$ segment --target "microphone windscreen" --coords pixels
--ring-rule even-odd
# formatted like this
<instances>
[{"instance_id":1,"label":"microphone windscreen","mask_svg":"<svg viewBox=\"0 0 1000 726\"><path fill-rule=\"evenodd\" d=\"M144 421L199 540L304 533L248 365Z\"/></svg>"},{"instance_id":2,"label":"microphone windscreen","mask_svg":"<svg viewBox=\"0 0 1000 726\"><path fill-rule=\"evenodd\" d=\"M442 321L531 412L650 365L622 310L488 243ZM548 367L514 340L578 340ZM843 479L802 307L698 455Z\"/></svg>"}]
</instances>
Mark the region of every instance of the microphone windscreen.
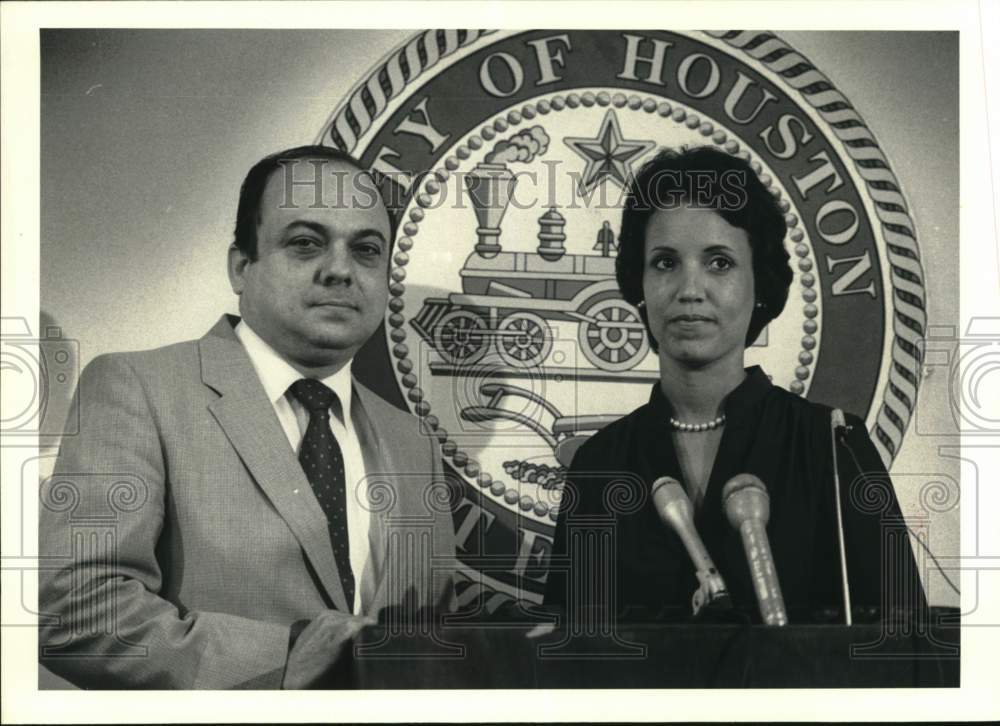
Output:
<instances>
[{"instance_id":1,"label":"microphone windscreen","mask_svg":"<svg viewBox=\"0 0 1000 726\"><path fill-rule=\"evenodd\" d=\"M655 507L661 518L669 525L678 531L688 524L693 522L693 510L689 499L682 485L675 478L663 476L655 480L651 488Z\"/></svg>"},{"instance_id":2,"label":"microphone windscreen","mask_svg":"<svg viewBox=\"0 0 1000 726\"><path fill-rule=\"evenodd\" d=\"M682 485L676 480L670 477L661 477L655 481L652 487L652 495L656 509L661 519L678 535L685 547L697 571L716 573L714 564L699 536L694 522L692 505ZM720 576L718 586L719 590L725 589Z\"/></svg>"},{"instance_id":3,"label":"microphone windscreen","mask_svg":"<svg viewBox=\"0 0 1000 726\"><path fill-rule=\"evenodd\" d=\"M751 474L739 474L728 481L723 488L722 494L723 506L726 517L732 526L737 529L747 520L757 519L766 524L769 517L769 497L766 487L759 478Z\"/></svg>"}]
</instances>

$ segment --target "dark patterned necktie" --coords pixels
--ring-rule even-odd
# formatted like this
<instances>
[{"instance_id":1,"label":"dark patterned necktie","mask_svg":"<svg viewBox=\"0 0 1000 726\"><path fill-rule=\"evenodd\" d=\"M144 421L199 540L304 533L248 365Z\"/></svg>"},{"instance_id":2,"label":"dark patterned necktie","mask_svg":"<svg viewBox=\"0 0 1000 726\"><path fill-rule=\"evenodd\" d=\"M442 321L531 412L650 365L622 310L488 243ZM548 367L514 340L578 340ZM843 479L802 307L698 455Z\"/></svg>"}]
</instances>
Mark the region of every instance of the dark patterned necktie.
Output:
<instances>
[{"instance_id":1,"label":"dark patterned necktie","mask_svg":"<svg viewBox=\"0 0 1000 726\"><path fill-rule=\"evenodd\" d=\"M309 422L300 446L299 461L327 518L333 551L350 611L353 611L355 587L355 582L350 563L346 508L346 480L344 462L340 447L330 428L330 408L339 401L336 393L316 379L301 379L292 384L290 390L295 398L300 401L309 413Z\"/></svg>"}]
</instances>

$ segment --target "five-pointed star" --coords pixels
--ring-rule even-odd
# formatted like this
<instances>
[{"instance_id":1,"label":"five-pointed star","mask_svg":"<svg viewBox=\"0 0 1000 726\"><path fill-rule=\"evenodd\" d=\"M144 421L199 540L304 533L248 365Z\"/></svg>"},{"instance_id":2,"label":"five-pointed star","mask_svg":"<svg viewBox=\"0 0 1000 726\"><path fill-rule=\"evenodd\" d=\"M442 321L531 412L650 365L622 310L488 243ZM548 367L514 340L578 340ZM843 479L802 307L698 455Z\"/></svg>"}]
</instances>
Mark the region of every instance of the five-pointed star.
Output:
<instances>
[{"instance_id":1,"label":"five-pointed star","mask_svg":"<svg viewBox=\"0 0 1000 726\"><path fill-rule=\"evenodd\" d=\"M609 110L603 120L596 138L565 137L564 142L588 163L578 185L581 196L585 196L606 178L611 178L624 187L631 174L631 165L633 161L655 146L655 141L642 141L624 140L617 117L613 110Z\"/></svg>"}]
</instances>

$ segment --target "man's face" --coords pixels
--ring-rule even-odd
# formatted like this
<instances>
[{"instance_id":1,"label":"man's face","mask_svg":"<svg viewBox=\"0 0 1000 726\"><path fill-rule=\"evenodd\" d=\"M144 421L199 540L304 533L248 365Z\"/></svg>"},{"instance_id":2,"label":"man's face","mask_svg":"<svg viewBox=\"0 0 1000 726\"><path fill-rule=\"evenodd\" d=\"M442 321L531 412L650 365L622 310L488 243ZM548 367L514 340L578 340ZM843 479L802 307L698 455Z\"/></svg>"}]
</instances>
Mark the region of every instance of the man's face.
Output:
<instances>
[{"instance_id":1,"label":"man's face","mask_svg":"<svg viewBox=\"0 0 1000 726\"><path fill-rule=\"evenodd\" d=\"M370 176L348 164L333 160L305 159L292 162L271 174L262 196L257 231L257 259L251 261L236 249L230 251L230 276L234 291L240 296L240 314L259 336L290 361L308 368L338 367L351 357L379 327L387 304L390 224L388 214Z\"/></svg>"}]
</instances>

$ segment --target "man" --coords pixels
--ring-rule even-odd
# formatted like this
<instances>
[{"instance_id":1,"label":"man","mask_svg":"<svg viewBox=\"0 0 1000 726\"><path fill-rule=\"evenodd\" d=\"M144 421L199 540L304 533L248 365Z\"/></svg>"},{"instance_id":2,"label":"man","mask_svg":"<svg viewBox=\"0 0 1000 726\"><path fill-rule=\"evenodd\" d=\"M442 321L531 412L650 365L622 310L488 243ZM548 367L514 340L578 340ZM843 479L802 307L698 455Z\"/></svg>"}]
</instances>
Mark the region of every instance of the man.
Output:
<instances>
[{"instance_id":1,"label":"man","mask_svg":"<svg viewBox=\"0 0 1000 726\"><path fill-rule=\"evenodd\" d=\"M53 477L42 487L40 553L49 566L40 573L40 638L44 665L79 686L109 688L293 688L323 685L343 662L353 636L383 608L404 598L413 606L451 606L454 592L448 563L454 554L451 514L431 506L427 488L442 485L441 465L434 439L421 434L417 420L385 402L350 377L351 358L377 329L385 313L392 234L390 218L371 176L352 157L325 147L301 147L267 157L250 169L241 190L234 243L229 251L229 274L242 319L225 315L203 338L147 352L103 355L86 367L79 384L80 434L64 440ZM392 554L400 520L416 526L431 543L427 558L409 552L405 568Z\"/></svg>"}]
</instances>

